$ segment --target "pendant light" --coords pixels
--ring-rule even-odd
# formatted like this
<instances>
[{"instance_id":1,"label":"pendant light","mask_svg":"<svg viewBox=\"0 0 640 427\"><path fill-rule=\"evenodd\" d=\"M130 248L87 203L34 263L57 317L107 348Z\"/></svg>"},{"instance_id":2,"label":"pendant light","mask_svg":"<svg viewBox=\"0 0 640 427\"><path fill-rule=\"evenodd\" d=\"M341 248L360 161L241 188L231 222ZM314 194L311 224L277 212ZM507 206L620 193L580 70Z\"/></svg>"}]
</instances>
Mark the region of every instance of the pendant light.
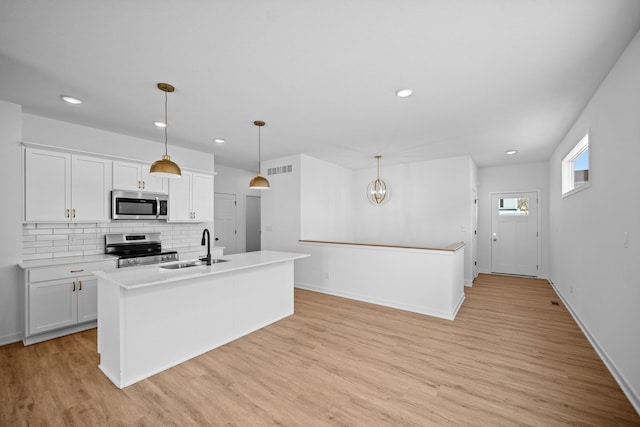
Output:
<instances>
[{"instance_id":1,"label":"pendant light","mask_svg":"<svg viewBox=\"0 0 640 427\"><path fill-rule=\"evenodd\" d=\"M165 144L165 153L160 160L155 161L150 168L150 174L156 176L163 178L181 178L181 171L179 166L174 162L170 158L167 151L167 130L168 126L167 115L167 93L174 92L175 87L167 83L158 83L157 88L165 93L165 120L164 124Z\"/></svg>"},{"instance_id":2,"label":"pendant light","mask_svg":"<svg viewBox=\"0 0 640 427\"><path fill-rule=\"evenodd\" d=\"M390 188L384 181L380 179L379 174L379 165L381 156L379 155L374 156L377 160L377 178L371 182L369 184L367 188L367 197L370 202L375 205L381 205L389 199L390 195Z\"/></svg>"},{"instance_id":3,"label":"pendant light","mask_svg":"<svg viewBox=\"0 0 640 427\"><path fill-rule=\"evenodd\" d=\"M261 147L260 140L260 128L265 125L265 121L254 121L253 124L258 127L259 159L259 169L258 173L255 177L250 180L249 188L262 190L263 189L269 189L270 187L269 181L261 175L261 156L260 145Z\"/></svg>"}]
</instances>

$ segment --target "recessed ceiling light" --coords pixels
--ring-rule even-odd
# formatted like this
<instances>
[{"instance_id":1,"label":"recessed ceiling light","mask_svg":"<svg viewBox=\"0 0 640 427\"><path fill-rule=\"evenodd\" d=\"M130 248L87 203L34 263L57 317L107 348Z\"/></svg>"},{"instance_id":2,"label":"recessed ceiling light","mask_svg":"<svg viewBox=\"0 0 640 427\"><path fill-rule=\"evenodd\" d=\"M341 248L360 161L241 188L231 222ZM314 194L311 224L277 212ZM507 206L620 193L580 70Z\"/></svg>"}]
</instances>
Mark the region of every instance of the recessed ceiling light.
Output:
<instances>
[{"instance_id":1,"label":"recessed ceiling light","mask_svg":"<svg viewBox=\"0 0 640 427\"><path fill-rule=\"evenodd\" d=\"M221 144L225 142L225 139L221 138L215 138L214 141L215 142L219 144Z\"/></svg>"},{"instance_id":2,"label":"recessed ceiling light","mask_svg":"<svg viewBox=\"0 0 640 427\"><path fill-rule=\"evenodd\" d=\"M83 102L77 98L71 96L65 95L61 95L61 98L66 102L72 104L80 104Z\"/></svg>"},{"instance_id":3,"label":"recessed ceiling light","mask_svg":"<svg viewBox=\"0 0 640 427\"><path fill-rule=\"evenodd\" d=\"M508 155L513 155L517 154L517 150L509 150L504 153Z\"/></svg>"},{"instance_id":4,"label":"recessed ceiling light","mask_svg":"<svg viewBox=\"0 0 640 427\"><path fill-rule=\"evenodd\" d=\"M167 126L166 123L158 121L154 121L153 124L156 126L161 128L165 128Z\"/></svg>"},{"instance_id":5,"label":"recessed ceiling light","mask_svg":"<svg viewBox=\"0 0 640 427\"><path fill-rule=\"evenodd\" d=\"M397 96L402 98L411 96L413 92L411 89L400 89L402 90L398 90L396 93Z\"/></svg>"}]
</instances>

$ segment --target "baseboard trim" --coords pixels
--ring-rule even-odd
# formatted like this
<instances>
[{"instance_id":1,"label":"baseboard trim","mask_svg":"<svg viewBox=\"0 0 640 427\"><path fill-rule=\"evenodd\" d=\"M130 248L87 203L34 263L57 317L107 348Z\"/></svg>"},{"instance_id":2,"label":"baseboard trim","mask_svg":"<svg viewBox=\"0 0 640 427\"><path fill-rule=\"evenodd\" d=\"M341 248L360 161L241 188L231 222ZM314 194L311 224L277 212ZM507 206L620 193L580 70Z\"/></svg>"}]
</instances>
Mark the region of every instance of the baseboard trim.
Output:
<instances>
[{"instance_id":1,"label":"baseboard trim","mask_svg":"<svg viewBox=\"0 0 640 427\"><path fill-rule=\"evenodd\" d=\"M23 338L23 334L21 333L11 333L13 334L8 334L1 337L0 338L0 346L6 345L21 341Z\"/></svg>"},{"instance_id":2,"label":"baseboard trim","mask_svg":"<svg viewBox=\"0 0 640 427\"><path fill-rule=\"evenodd\" d=\"M93 320L88 322L50 331L35 335L28 336L23 338L23 342L25 346L56 338L74 333L83 331L97 327L97 321Z\"/></svg>"},{"instance_id":3,"label":"baseboard trim","mask_svg":"<svg viewBox=\"0 0 640 427\"><path fill-rule=\"evenodd\" d=\"M464 292L453 310L449 313L441 311L430 309L427 307L407 304L370 297L365 295L353 294L329 288L322 288L312 285L300 283L296 283L293 285L297 288L335 296L364 302L383 306L407 311L431 316L453 321L465 298Z\"/></svg>"},{"instance_id":4,"label":"baseboard trim","mask_svg":"<svg viewBox=\"0 0 640 427\"><path fill-rule=\"evenodd\" d=\"M554 283L551 278L547 278L555 292L561 299L571 315L587 338L590 343L618 384L638 414L640 415L640 394L636 393L632 386L627 382L608 355L606 351L599 343L582 321L577 313L573 309L571 305L564 295Z\"/></svg>"}]
</instances>

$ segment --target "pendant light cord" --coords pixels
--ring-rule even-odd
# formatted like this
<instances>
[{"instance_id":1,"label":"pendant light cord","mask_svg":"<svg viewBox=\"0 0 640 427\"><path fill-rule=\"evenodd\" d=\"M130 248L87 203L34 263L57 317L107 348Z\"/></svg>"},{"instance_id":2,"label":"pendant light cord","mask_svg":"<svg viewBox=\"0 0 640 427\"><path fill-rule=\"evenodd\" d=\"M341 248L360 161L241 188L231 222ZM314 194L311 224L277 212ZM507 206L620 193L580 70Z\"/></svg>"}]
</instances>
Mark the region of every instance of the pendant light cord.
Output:
<instances>
[{"instance_id":1,"label":"pendant light cord","mask_svg":"<svg viewBox=\"0 0 640 427\"><path fill-rule=\"evenodd\" d=\"M261 174L261 126L258 126L259 134L259 174Z\"/></svg>"},{"instance_id":2,"label":"pendant light cord","mask_svg":"<svg viewBox=\"0 0 640 427\"><path fill-rule=\"evenodd\" d=\"M167 103L168 105L167 98L167 93L165 90L165 125L164 129L165 139L165 156L168 156L168 150L167 146L168 136L168 129L167 131L168 125L168 112Z\"/></svg>"}]
</instances>

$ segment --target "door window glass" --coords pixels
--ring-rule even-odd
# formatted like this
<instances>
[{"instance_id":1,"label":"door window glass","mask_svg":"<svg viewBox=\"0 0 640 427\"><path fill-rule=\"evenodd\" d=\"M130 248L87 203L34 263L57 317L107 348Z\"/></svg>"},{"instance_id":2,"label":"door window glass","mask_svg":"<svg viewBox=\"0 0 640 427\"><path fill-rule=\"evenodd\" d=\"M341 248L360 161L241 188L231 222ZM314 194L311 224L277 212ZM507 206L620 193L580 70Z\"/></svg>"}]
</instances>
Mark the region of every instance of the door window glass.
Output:
<instances>
[{"instance_id":1,"label":"door window glass","mask_svg":"<svg viewBox=\"0 0 640 427\"><path fill-rule=\"evenodd\" d=\"M499 204L498 215L507 215L524 216L529 215L529 198L499 198Z\"/></svg>"}]
</instances>

